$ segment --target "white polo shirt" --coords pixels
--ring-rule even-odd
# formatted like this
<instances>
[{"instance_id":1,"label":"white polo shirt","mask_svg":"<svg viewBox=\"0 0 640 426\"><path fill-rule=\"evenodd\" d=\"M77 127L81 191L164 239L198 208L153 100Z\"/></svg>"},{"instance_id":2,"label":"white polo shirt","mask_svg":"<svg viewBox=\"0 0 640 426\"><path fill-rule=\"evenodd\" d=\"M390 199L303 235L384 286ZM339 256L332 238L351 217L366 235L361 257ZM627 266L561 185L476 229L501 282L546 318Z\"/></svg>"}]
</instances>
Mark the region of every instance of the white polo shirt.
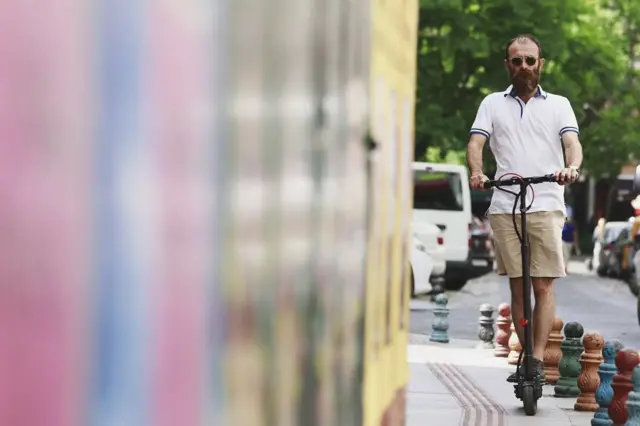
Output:
<instances>
[{"instance_id":1,"label":"white polo shirt","mask_svg":"<svg viewBox=\"0 0 640 426\"><path fill-rule=\"evenodd\" d=\"M484 135L489 139L489 143L497 164L496 180L506 173L515 173L524 177L537 176L553 173L565 167L561 135L567 132L579 132L577 121L569 100L564 97L546 92L539 86L537 95L525 104L510 87L503 92L497 92L487 95L480 104L477 115L470 132ZM527 206L531 203L533 187L535 195L530 211L561 211L566 214L564 198L564 187L554 183L542 183L530 186L527 192ZM494 188L489 213L511 213L515 199L514 195ZM516 186L504 188L517 193L520 189ZM516 212L520 211L517 205Z\"/></svg>"}]
</instances>

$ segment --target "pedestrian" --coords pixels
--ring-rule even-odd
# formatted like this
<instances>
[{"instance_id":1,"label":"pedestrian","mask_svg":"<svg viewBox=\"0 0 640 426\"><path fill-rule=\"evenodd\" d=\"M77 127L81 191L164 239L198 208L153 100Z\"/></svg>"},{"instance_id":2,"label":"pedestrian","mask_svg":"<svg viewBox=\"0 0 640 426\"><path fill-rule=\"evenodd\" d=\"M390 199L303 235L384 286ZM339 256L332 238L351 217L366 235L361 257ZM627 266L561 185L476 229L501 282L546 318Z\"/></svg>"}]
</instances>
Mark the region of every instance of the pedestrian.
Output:
<instances>
[{"instance_id":1,"label":"pedestrian","mask_svg":"<svg viewBox=\"0 0 640 426\"><path fill-rule=\"evenodd\" d=\"M544 351L555 317L554 279L566 276L562 247L562 232L566 215L563 186L574 182L579 178L582 159L582 151L576 117L568 99L545 91L539 84L544 64L540 42L533 35L520 35L509 41L505 48L504 63L512 83L506 90L489 94L482 101L471 129L467 152L471 188L482 189L488 179L483 170L483 147L488 140L497 165L496 179L508 173L529 176L555 173L558 183L542 183L529 190L527 202L531 204L527 218L530 246L532 283L535 299L533 314L533 351L535 370L544 379ZM510 278L513 323L521 343L525 342L521 322L523 318L523 288L520 244L513 224L512 211L516 196L506 191L494 190L488 214L493 229L498 272ZM515 373L507 379L513 383L518 379Z\"/></svg>"},{"instance_id":2,"label":"pedestrian","mask_svg":"<svg viewBox=\"0 0 640 426\"><path fill-rule=\"evenodd\" d=\"M568 265L571 257L572 251L576 251L576 255L580 255L578 235L576 227L574 222L571 216L568 216L563 227L562 232L562 249L565 268L565 274L569 273L568 272Z\"/></svg>"},{"instance_id":3,"label":"pedestrian","mask_svg":"<svg viewBox=\"0 0 640 426\"><path fill-rule=\"evenodd\" d=\"M594 245L592 257L592 269L597 271L600 266L600 256L602 249L602 245L604 237L604 229L606 221L604 217L600 217L594 229L593 234L592 240Z\"/></svg>"}]
</instances>

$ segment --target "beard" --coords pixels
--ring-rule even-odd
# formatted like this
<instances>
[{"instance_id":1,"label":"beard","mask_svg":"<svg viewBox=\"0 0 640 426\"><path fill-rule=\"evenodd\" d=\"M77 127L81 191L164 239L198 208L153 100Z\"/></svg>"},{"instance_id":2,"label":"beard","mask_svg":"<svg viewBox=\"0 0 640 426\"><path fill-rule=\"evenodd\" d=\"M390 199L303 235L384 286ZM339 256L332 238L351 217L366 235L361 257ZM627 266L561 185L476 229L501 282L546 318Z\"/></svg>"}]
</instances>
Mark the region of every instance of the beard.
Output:
<instances>
[{"instance_id":1,"label":"beard","mask_svg":"<svg viewBox=\"0 0 640 426\"><path fill-rule=\"evenodd\" d=\"M515 92L519 94L527 94L533 92L537 87L539 83L540 77L539 67L535 69L521 69L516 72L511 71L511 79Z\"/></svg>"}]
</instances>

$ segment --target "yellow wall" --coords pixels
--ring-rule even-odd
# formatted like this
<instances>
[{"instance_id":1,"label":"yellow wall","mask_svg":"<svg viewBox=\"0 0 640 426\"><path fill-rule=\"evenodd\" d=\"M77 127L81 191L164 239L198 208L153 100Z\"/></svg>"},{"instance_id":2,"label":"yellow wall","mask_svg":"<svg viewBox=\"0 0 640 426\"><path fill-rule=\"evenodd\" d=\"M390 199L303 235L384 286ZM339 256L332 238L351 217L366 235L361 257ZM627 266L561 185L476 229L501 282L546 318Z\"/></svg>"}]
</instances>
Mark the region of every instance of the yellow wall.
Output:
<instances>
[{"instance_id":1,"label":"yellow wall","mask_svg":"<svg viewBox=\"0 0 640 426\"><path fill-rule=\"evenodd\" d=\"M370 92L371 96L370 123L373 137L380 146L373 159L374 208L370 231L366 307L364 402L364 426L378 426L385 411L392 402L396 392L406 386L408 375L406 356L409 314L409 269L405 267L410 251L410 224L412 197L413 125L415 95L418 0L374 0L372 6L372 44Z\"/></svg>"}]
</instances>

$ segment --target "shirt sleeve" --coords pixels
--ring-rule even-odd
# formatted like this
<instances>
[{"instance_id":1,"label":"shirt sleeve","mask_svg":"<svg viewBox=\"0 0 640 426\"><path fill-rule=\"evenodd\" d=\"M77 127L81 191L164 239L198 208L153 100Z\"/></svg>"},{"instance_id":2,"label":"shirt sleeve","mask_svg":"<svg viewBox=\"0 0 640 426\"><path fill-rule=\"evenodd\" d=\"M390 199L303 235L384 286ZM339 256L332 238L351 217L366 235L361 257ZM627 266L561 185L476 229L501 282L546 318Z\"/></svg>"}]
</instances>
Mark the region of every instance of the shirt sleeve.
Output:
<instances>
[{"instance_id":1,"label":"shirt sleeve","mask_svg":"<svg viewBox=\"0 0 640 426\"><path fill-rule=\"evenodd\" d=\"M579 130L577 120L575 114L571 105L568 99L564 98L562 102L558 117L559 117L559 135L561 136L568 132L574 132L579 134Z\"/></svg>"},{"instance_id":2,"label":"shirt sleeve","mask_svg":"<svg viewBox=\"0 0 640 426\"><path fill-rule=\"evenodd\" d=\"M484 135L488 140L493 132L493 125L492 114L489 95L483 99L480 105L477 112L475 120L470 130L469 135L478 134Z\"/></svg>"}]
</instances>

